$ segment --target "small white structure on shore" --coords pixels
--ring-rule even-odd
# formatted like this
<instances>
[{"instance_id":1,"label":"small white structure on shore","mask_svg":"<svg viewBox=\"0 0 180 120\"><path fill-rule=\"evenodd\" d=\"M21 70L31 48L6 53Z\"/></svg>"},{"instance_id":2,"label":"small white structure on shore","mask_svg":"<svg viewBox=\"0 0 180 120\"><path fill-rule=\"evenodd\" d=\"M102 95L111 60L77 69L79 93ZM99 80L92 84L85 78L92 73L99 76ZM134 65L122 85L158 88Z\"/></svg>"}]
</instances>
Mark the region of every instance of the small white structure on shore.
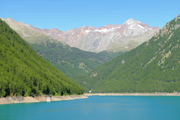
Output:
<instances>
[{"instance_id":1,"label":"small white structure on shore","mask_svg":"<svg viewBox=\"0 0 180 120\"><path fill-rule=\"evenodd\" d=\"M91 93L91 91L88 92Z\"/></svg>"},{"instance_id":2,"label":"small white structure on shore","mask_svg":"<svg viewBox=\"0 0 180 120\"><path fill-rule=\"evenodd\" d=\"M47 96L47 102L51 102L51 96Z\"/></svg>"}]
</instances>

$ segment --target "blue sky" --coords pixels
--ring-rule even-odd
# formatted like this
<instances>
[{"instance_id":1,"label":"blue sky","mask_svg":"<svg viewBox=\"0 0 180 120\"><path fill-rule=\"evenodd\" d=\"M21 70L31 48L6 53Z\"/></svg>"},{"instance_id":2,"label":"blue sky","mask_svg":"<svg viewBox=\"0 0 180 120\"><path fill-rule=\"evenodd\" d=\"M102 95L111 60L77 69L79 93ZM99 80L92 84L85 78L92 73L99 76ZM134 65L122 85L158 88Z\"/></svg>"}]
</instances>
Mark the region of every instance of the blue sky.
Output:
<instances>
[{"instance_id":1,"label":"blue sky","mask_svg":"<svg viewBox=\"0 0 180 120\"><path fill-rule=\"evenodd\" d=\"M168 22L176 17L180 14L180 0L147 0L149 1L143 0L106 0L0 0L0 18L6 18L10 17L11 18L39 28L49 28L47 29L56 28L65 31L70 29L79 27L84 26L89 26L100 27L109 24L123 24L127 20L131 18L138 20L144 23L146 23L152 27L157 26L161 28Z\"/></svg>"}]
</instances>

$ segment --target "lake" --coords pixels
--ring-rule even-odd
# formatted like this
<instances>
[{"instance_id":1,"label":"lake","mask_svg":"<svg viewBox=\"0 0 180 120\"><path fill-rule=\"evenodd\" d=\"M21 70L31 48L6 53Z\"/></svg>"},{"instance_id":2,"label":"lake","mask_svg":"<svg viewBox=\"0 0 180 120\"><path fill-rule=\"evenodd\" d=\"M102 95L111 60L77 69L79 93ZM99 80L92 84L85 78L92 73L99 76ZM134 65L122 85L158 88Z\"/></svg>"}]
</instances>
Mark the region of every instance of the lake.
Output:
<instances>
[{"instance_id":1,"label":"lake","mask_svg":"<svg viewBox=\"0 0 180 120\"><path fill-rule=\"evenodd\" d=\"M74 100L62 101L58 101L47 103L48 102L32 103L26 103L14 104L0 105L0 120L57 120L180 120L180 96L89 96L89 98L85 99Z\"/></svg>"}]
</instances>

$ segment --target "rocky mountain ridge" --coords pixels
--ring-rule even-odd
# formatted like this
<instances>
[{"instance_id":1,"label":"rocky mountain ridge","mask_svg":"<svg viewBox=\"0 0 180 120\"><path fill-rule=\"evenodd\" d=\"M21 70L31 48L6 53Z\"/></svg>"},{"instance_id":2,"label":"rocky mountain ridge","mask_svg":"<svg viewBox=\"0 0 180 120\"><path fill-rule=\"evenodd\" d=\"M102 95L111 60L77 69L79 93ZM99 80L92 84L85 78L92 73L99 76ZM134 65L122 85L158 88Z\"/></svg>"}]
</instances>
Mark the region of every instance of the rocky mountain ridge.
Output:
<instances>
[{"instance_id":1,"label":"rocky mountain ridge","mask_svg":"<svg viewBox=\"0 0 180 120\"><path fill-rule=\"evenodd\" d=\"M131 50L144 42L148 40L155 34L159 31L159 27L154 27L152 28L148 25L140 22L131 18L121 25L119 24L114 25L108 24L108 25L97 28L96 28L92 26L83 26L79 28L75 28L64 32L55 28L51 29L47 29L43 28L43 29L36 28L30 25L28 25L24 23L15 21L10 18L2 19L5 21L10 25L10 27L17 31L21 36L26 37L26 40L29 36L29 34L36 37L40 37L35 33L41 33L41 34L41 38L44 34L49 36L50 37L65 43L72 47L76 47L82 50L94 52L100 52L105 50L110 51L117 52L122 51L122 52ZM27 28L29 28L33 31L26 31ZM29 40L30 44L33 40Z\"/></svg>"},{"instance_id":2,"label":"rocky mountain ridge","mask_svg":"<svg viewBox=\"0 0 180 120\"><path fill-rule=\"evenodd\" d=\"M14 30L24 39L29 43L39 43L37 44L44 42L48 40L49 41L56 41L55 39L50 36L48 36L44 34L38 32L38 30L37 32L33 26L26 24L23 22L18 22L15 20L10 19L12 18L5 18L7 19L0 18L1 19L4 21Z\"/></svg>"},{"instance_id":3,"label":"rocky mountain ridge","mask_svg":"<svg viewBox=\"0 0 180 120\"><path fill-rule=\"evenodd\" d=\"M83 26L79 28L76 28L63 32L57 29L37 29L37 31L48 35L58 40L62 41L72 47L76 47L82 50L94 52L100 52L105 50L114 51L114 52L119 51L128 51L136 47L149 39L155 34L159 31L159 28L155 26L156 27L151 28L149 25L141 23L140 21L135 20L131 18L121 25L119 24L113 25L109 24L105 26L97 28L90 26L86 26L88 27Z\"/></svg>"}]
</instances>

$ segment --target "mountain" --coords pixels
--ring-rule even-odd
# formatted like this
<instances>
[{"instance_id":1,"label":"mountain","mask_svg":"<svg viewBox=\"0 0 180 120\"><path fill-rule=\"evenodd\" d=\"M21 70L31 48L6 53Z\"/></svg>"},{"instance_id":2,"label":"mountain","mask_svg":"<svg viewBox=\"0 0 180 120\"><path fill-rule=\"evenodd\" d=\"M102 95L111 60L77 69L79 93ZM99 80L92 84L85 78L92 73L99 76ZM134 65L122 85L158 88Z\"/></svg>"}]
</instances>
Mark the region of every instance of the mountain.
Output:
<instances>
[{"instance_id":1,"label":"mountain","mask_svg":"<svg viewBox=\"0 0 180 120\"><path fill-rule=\"evenodd\" d=\"M34 43L38 43L38 44L48 41L57 41L51 37L44 34L42 34L36 31L34 27L30 25L26 24L22 22L18 22L15 20L10 19L12 18L5 18L7 19L0 18L1 19L4 21L14 30L25 40L29 43L33 44Z\"/></svg>"},{"instance_id":2,"label":"mountain","mask_svg":"<svg viewBox=\"0 0 180 120\"><path fill-rule=\"evenodd\" d=\"M112 52L108 52L104 51L99 53L95 53L79 50L81 49L71 47L66 44L51 37L43 33L38 32L33 26L29 25L26 24L22 22L18 22L10 18L4 19L3 20L13 29L36 50L37 53L49 62L55 67L61 71L68 77L72 78L78 75L85 74L86 74L98 66L112 59L121 54L121 52L115 52L117 53ZM51 34L57 34L57 32L62 32L56 29L52 29ZM44 29L44 31L49 31L46 29Z\"/></svg>"},{"instance_id":3,"label":"mountain","mask_svg":"<svg viewBox=\"0 0 180 120\"><path fill-rule=\"evenodd\" d=\"M41 44L31 44L32 47L36 50L38 54L48 61L54 66L61 71L68 77L72 78L79 75L83 74L87 74L89 72L93 69L102 64L112 59L121 54L121 52L115 53L109 53L105 51L100 53L96 53L85 51L83 51L77 48L72 48L67 45L66 46L59 42L52 42L46 41L45 43Z\"/></svg>"},{"instance_id":4,"label":"mountain","mask_svg":"<svg viewBox=\"0 0 180 120\"><path fill-rule=\"evenodd\" d=\"M64 32L54 28L52 29L44 29L34 28L39 32L48 35L54 38L67 44L72 47L76 47L82 50L94 52L100 52L105 50L108 51L119 52L119 51L123 52L128 51L138 46L144 42L148 40L155 34L159 31L159 27L155 27L151 28L149 25L141 23L140 21L134 20L131 18L121 25L117 24L118 25L113 25L109 24L105 26L97 28L90 26L86 26L88 27L83 26L79 28L75 28Z\"/></svg>"},{"instance_id":5,"label":"mountain","mask_svg":"<svg viewBox=\"0 0 180 120\"><path fill-rule=\"evenodd\" d=\"M118 24L114 25L108 24L108 25L97 28L96 28L92 26L86 26L88 27L83 26L79 28L75 28L64 32L55 28L51 29L47 29L43 28L43 29L36 28L30 25L28 25L22 22L18 22L9 18L5 19L2 19L11 27L17 32L21 35L22 38L31 43L37 42L37 41L34 40L39 38L38 42L43 42L42 41L48 37L43 35L48 35L50 40L51 39L53 38L67 44L71 47L75 47L85 51L98 52L104 51L119 52L123 52L128 51L138 46L144 42L148 40L160 30L156 26L152 28L148 25L140 22L131 18L121 25Z\"/></svg>"},{"instance_id":6,"label":"mountain","mask_svg":"<svg viewBox=\"0 0 180 120\"><path fill-rule=\"evenodd\" d=\"M22 96L27 96L47 94L56 95L78 94L82 94L83 92L81 87L77 84L72 81L68 78L62 73L45 60L35 52L31 46L27 43L13 30L3 21L0 18L0 97L13 96L19 95Z\"/></svg>"},{"instance_id":7,"label":"mountain","mask_svg":"<svg viewBox=\"0 0 180 120\"><path fill-rule=\"evenodd\" d=\"M180 30L180 15L168 23L160 30L158 34L154 35L149 41L145 42L136 48L128 52L123 54L108 62L103 64L90 72L88 76L83 76L77 77L74 81L78 82L82 86L87 88L93 92L131 92L129 93L136 92L180 92L180 77L179 73L180 69L180 34L179 36Z\"/></svg>"}]
</instances>

